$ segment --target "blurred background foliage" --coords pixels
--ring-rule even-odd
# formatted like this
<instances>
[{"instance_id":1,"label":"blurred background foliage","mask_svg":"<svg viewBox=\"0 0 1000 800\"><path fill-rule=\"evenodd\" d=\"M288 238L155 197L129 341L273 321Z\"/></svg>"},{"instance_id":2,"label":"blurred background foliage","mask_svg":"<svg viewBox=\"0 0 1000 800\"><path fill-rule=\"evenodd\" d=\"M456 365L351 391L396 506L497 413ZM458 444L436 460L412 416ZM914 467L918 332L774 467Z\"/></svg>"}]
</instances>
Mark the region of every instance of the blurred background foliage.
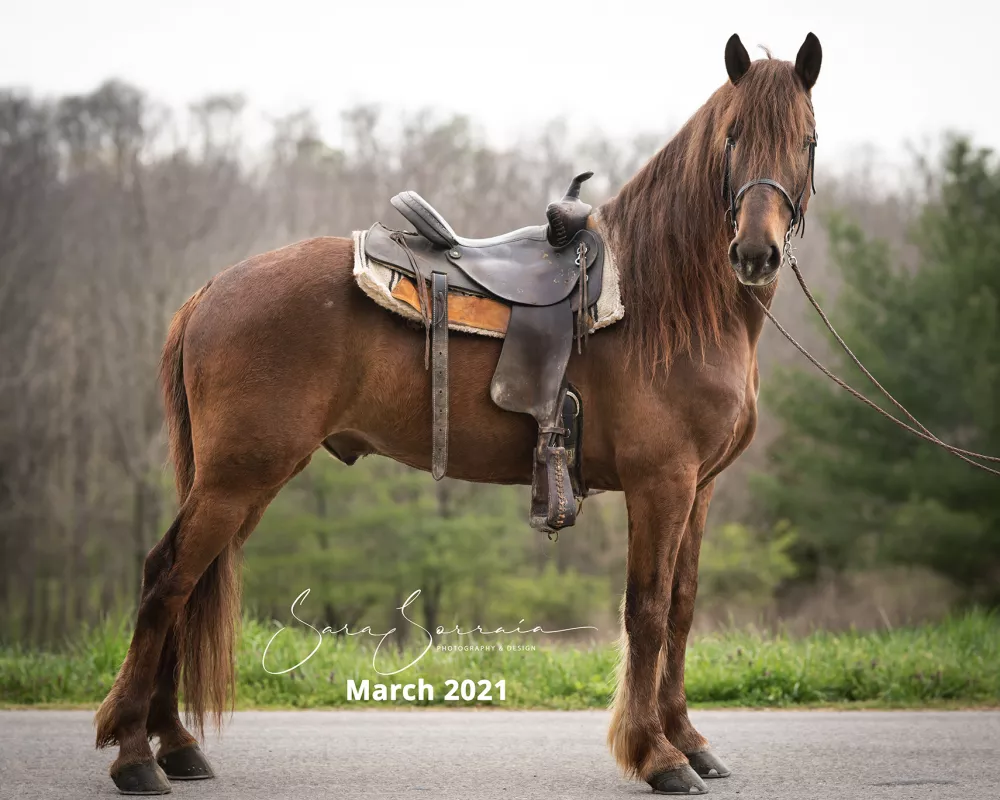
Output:
<instances>
[{"instance_id":1,"label":"blurred background foliage","mask_svg":"<svg viewBox=\"0 0 1000 800\"><path fill-rule=\"evenodd\" d=\"M596 204L615 191L671 135L667 130L616 142L597 135L575 141L559 120L515 147L496 148L471 120L422 112L394 121L365 106L345 111L339 141L324 141L308 110L273 120L265 148L248 148L242 97L211 96L181 112L167 109L132 85L111 81L84 95L49 99L0 90L0 641L33 646L61 641L81 626L129 611L137 596L142 560L174 515L155 369L170 317L186 297L219 270L254 253L312 235L344 235L378 220L398 225L387 199L402 187L416 188L468 235L484 235L538 221L544 208L583 167L596 170L586 198ZM754 447L719 480L703 549L697 626L780 623L790 629L880 627L940 617L958 605L1000 603L1000 493L997 480L903 433L828 384L768 327L761 345L761 419ZM371 458L348 468L321 454L274 502L246 547L245 607L255 617L288 621L292 599L309 587L305 614L327 626L392 624L401 601L420 588L412 613L425 625L598 626L602 639L616 636L627 533L623 498L607 493L588 500L579 523L553 545L527 528L525 489L435 481L387 460ZM872 186L863 165L821 172L809 237L797 244L799 261L847 341L884 384L938 435L965 448L1000 454L998 296L1000 292L1000 173L995 156L955 137L932 157L916 160L909 180L890 190ZM785 276L773 308L810 348L861 389L864 380L811 321L791 276Z\"/></svg>"},{"instance_id":2,"label":"blurred background foliage","mask_svg":"<svg viewBox=\"0 0 1000 800\"><path fill-rule=\"evenodd\" d=\"M791 551L802 579L814 579L823 568L841 571L886 563L928 568L954 582L968 599L996 604L1000 598L1000 479L947 456L864 407L817 373L785 368L762 388L768 408L782 421L782 436L770 447L767 471L755 477L763 517L789 519L802 531ZM917 258L906 269L887 242L867 236L845 213L828 216L833 266L844 279L834 308L840 331L859 358L905 407L944 440L971 451L1000 454L1000 168L992 155L958 139L950 144L939 166L922 166L932 195L915 216L911 231ZM833 358L842 376L858 388L872 388L844 354Z\"/></svg>"}]
</instances>

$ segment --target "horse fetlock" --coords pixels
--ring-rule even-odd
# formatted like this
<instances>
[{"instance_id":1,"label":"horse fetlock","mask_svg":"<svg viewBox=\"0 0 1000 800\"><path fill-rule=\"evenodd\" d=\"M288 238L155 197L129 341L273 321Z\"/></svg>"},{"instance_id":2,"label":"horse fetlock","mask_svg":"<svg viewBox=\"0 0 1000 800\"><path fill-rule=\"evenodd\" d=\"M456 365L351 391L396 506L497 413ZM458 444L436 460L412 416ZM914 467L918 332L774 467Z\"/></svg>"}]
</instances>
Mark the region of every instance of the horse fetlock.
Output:
<instances>
[{"instance_id":1,"label":"horse fetlock","mask_svg":"<svg viewBox=\"0 0 1000 800\"><path fill-rule=\"evenodd\" d=\"M658 721L616 705L608 735L608 745L620 768L626 776L649 781L653 776L687 764L687 760L683 753L672 745L659 728Z\"/></svg>"},{"instance_id":2,"label":"horse fetlock","mask_svg":"<svg viewBox=\"0 0 1000 800\"><path fill-rule=\"evenodd\" d=\"M147 738L157 737L159 743L158 756L177 750L197 744L197 739L185 729L176 715L155 717L152 712L147 722Z\"/></svg>"},{"instance_id":3,"label":"horse fetlock","mask_svg":"<svg viewBox=\"0 0 1000 800\"><path fill-rule=\"evenodd\" d=\"M118 743L116 731L118 724L116 712L117 701L116 692L117 684L102 703L95 715L96 740L94 745L98 748L104 748Z\"/></svg>"},{"instance_id":4,"label":"horse fetlock","mask_svg":"<svg viewBox=\"0 0 1000 800\"><path fill-rule=\"evenodd\" d=\"M124 688L126 671L124 666L111 690L95 714L96 746L100 748L122 743L132 736L141 733L144 737L146 709L143 703L130 700Z\"/></svg>"},{"instance_id":5,"label":"horse fetlock","mask_svg":"<svg viewBox=\"0 0 1000 800\"><path fill-rule=\"evenodd\" d=\"M668 716L664 729L666 737L672 745L685 754L689 754L709 750L709 741L697 731L689 720L685 709L681 715L672 718Z\"/></svg>"}]
</instances>

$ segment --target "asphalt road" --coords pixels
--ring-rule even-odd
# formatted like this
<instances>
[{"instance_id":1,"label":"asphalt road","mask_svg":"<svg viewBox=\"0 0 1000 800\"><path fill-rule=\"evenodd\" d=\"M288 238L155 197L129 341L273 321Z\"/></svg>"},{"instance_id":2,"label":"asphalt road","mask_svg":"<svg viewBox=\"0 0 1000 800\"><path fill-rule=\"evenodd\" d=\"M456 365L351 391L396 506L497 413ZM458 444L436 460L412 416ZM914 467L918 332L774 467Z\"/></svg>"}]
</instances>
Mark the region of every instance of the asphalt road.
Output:
<instances>
[{"instance_id":1,"label":"asphalt road","mask_svg":"<svg viewBox=\"0 0 1000 800\"><path fill-rule=\"evenodd\" d=\"M521 798L635 798L651 794L647 785L621 780L604 744L608 713L597 712L429 711L238 712L220 740L211 735L205 748L218 775L215 780L174 784L173 797L212 800L307 800L313 798L454 798L462 800ZM718 798L820 799L1000 798L1000 712L789 712L703 711L692 717L733 771L731 778L708 781L711 796ZM112 751L94 751L91 712L0 711L0 798L75 800L118 795L106 773Z\"/></svg>"}]
</instances>

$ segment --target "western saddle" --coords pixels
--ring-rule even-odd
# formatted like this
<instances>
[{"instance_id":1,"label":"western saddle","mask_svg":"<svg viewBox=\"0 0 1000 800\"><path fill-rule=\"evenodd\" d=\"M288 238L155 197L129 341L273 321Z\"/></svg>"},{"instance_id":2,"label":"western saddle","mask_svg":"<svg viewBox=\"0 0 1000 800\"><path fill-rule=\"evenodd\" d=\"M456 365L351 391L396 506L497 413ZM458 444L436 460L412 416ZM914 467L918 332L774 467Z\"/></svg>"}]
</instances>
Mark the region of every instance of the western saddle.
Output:
<instances>
[{"instance_id":1,"label":"western saddle","mask_svg":"<svg viewBox=\"0 0 1000 800\"><path fill-rule=\"evenodd\" d=\"M426 333L425 366L432 374L432 473L436 480L446 475L448 452L448 294L488 298L510 308L504 342L491 385L491 399L503 410L531 414L538 422L538 438L534 453L530 525L548 534L573 525L586 490L582 472L582 403L578 392L567 383L565 373L575 338L579 350L591 327L591 310L601 294L604 257L602 238L587 226L592 207L579 199L581 184L593 175L589 171L574 178L563 199L546 207L547 224L527 227L486 239L461 238L441 215L414 191L403 191L390 202L416 228L416 233L391 230L377 222L366 234L364 250L369 258L390 266L413 280Z\"/></svg>"}]
</instances>

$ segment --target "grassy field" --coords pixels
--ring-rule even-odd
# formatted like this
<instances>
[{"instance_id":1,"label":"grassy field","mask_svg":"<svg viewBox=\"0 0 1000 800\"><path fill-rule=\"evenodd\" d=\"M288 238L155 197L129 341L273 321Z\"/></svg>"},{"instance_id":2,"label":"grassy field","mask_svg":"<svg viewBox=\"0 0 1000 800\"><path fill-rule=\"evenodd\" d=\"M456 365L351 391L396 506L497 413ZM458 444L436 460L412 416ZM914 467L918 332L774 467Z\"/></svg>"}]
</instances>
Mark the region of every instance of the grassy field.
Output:
<instances>
[{"instance_id":1,"label":"grassy field","mask_svg":"<svg viewBox=\"0 0 1000 800\"><path fill-rule=\"evenodd\" d=\"M935 625L877 633L834 634L819 632L801 639L737 631L695 639L687 654L687 693L692 704L743 707L782 707L850 704L883 707L1000 705L1000 616L977 611ZM435 686L434 705L476 705L476 701L445 702L445 679L506 680L505 707L574 709L606 707L612 691L616 652L612 646L542 647L532 651L430 651L415 665L396 676L380 678L372 669L372 647L353 639L325 637L317 653L302 666L284 675L269 674L262 665L261 656L276 627L247 621L239 658L238 707L328 708L348 705L347 680L414 682L421 678ZM0 649L0 705L94 705L107 693L129 642L126 622L88 630L61 653L38 653L15 648ZM274 672L297 663L311 651L317 640L286 629L268 652L268 667ZM384 673L410 662L420 650L399 654L386 648L379 656L379 667ZM505 644L531 645L531 637L504 637ZM496 644L496 638L470 642L463 636L463 644Z\"/></svg>"}]
</instances>

